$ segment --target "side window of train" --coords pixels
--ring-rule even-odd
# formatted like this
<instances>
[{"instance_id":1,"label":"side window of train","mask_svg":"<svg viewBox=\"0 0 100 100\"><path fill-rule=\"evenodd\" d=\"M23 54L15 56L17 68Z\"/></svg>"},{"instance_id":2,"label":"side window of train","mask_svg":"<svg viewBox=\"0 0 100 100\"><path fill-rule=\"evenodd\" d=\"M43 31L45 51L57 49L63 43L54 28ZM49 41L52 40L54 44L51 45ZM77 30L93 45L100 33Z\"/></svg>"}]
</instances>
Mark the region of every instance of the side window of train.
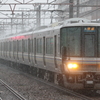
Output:
<instances>
[{"instance_id":1,"label":"side window of train","mask_svg":"<svg viewBox=\"0 0 100 100\"><path fill-rule=\"evenodd\" d=\"M17 53L19 50L19 41L17 39Z\"/></svg>"},{"instance_id":2,"label":"side window of train","mask_svg":"<svg viewBox=\"0 0 100 100\"><path fill-rule=\"evenodd\" d=\"M23 41L19 40L19 52L23 51L22 50L22 42Z\"/></svg>"},{"instance_id":3,"label":"side window of train","mask_svg":"<svg viewBox=\"0 0 100 100\"><path fill-rule=\"evenodd\" d=\"M3 50L3 42L1 42L2 51L1 49L2 52Z\"/></svg>"},{"instance_id":4,"label":"side window of train","mask_svg":"<svg viewBox=\"0 0 100 100\"><path fill-rule=\"evenodd\" d=\"M13 41L11 41L11 49L13 52Z\"/></svg>"},{"instance_id":5,"label":"side window of train","mask_svg":"<svg viewBox=\"0 0 100 100\"><path fill-rule=\"evenodd\" d=\"M6 42L6 51L8 51L8 42Z\"/></svg>"},{"instance_id":6,"label":"side window of train","mask_svg":"<svg viewBox=\"0 0 100 100\"><path fill-rule=\"evenodd\" d=\"M0 42L0 52L1 50L1 40Z\"/></svg>"},{"instance_id":7,"label":"side window of train","mask_svg":"<svg viewBox=\"0 0 100 100\"><path fill-rule=\"evenodd\" d=\"M57 56L57 35L55 35L54 38L54 55Z\"/></svg>"},{"instance_id":8,"label":"side window of train","mask_svg":"<svg viewBox=\"0 0 100 100\"><path fill-rule=\"evenodd\" d=\"M26 40L24 40L24 42L25 52L27 51L26 48L27 50L26 44Z\"/></svg>"},{"instance_id":9,"label":"side window of train","mask_svg":"<svg viewBox=\"0 0 100 100\"><path fill-rule=\"evenodd\" d=\"M60 37L58 37L58 54L60 54Z\"/></svg>"},{"instance_id":10,"label":"side window of train","mask_svg":"<svg viewBox=\"0 0 100 100\"><path fill-rule=\"evenodd\" d=\"M3 46L3 51L5 51L5 42L3 42L4 48Z\"/></svg>"},{"instance_id":11,"label":"side window of train","mask_svg":"<svg viewBox=\"0 0 100 100\"><path fill-rule=\"evenodd\" d=\"M53 37L49 37L47 38L46 39L46 54L53 54Z\"/></svg>"},{"instance_id":12,"label":"side window of train","mask_svg":"<svg viewBox=\"0 0 100 100\"><path fill-rule=\"evenodd\" d=\"M42 53L42 38L38 38L40 39L37 39L37 53Z\"/></svg>"},{"instance_id":13,"label":"side window of train","mask_svg":"<svg viewBox=\"0 0 100 100\"><path fill-rule=\"evenodd\" d=\"M18 42L14 41L14 52L17 52L17 43Z\"/></svg>"},{"instance_id":14,"label":"side window of train","mask_svg":"<svg viewBox=\"0 0 100 100\"><path fill-rule=\"evenodd\" d=\"M31 47L30 43L30 39L28 39L28 52L29 54L31 50L30 46Z\"/></svg>"},{"instance_id":15,"label":"side window of train","mask_svg":"<svg viewBox=\"0 0 100 100\"><path fill-rule=\"evenodd\" d=\"M7 40L5 44L6 46L5 48L6 50L7 53Z\"/></svg>"},{"instance_id":16,"label":"side window of train","mask_svg":"<svg viewBox=\"0 0 100 100\"><path fill-rule=\"evenodd\" d=\"M2 52L3 50L3 41L2 43Z\"/></svg>"},{"instance_id":17,"label":"side window of train","mask_svg":"<svg viewBox=\"0 0 100 100\"><path fill-rule=\"evenodd\" d=\"M30 39L30 53L34 52L33 51L33 39Z\"/></svg>"},{"instance_id":18,"label":"side window of train","mask_svg":"<svg viewBox=\"0 0 100 100\"><path fill-rule=\"evenodd\" d=\"M14 49L15 45L15 41L13 39L13 52L15 52L15 47Z\"/></svg>"},{"instance_id":19,"label":"side window of train","mask_svg":"<svg viewBox=\"0 0 100 100\"><path fill-rule=\"evenodd\" d=\"M25 46L25 52L28 52L28 44L27 40L24 40Z\"/></svg>"},{"instance_id":20,"label":"side window of train","mask_svg":"<svg viewBox=\"0 0 100 100\"><path fill-rule=\"evenodd\" d=\"M11 51L13 51L13 41L11 41Z\"/></svg>"},{"instance_id":21,"label":"side window of train","mask_svg":"<svg viewBox=\"0 0 100 100\"><path fill-rule=\"evenodd\" d=\"M11 52L11 41L9 41L9 46L10 44L9 48L9 52Z\"/></svg>"},{"instance_id":22,"label":"side window of train","mask_svg":"<svg viewBox=\"0 0 100 100\"><path fill-rule=\"evenodd\" d=\"M0 52L1 50L1 40L0 42Z\"/></svg>"},{"instance_id":23,"label":"side window of train","mask_svg":"<svg viewBox=\"0 0 100 100\"><path fill-rule=\"evenodd\" d=\"M36 54L36 38L34 38L34 54Z\"/></svg>"},{"instance_id":24,"label":"side window of train","mask_svg":"<svg viewBox=\"0 0 100 100\"><path fill-rule=\"evenodd\" d=\"M25 50L25 42L22 38L22 51L24 54Z\"/></svg>"},{"instance_id":25,"label":"side window of train","mask_svg":"<svg viewBox=\"0 0 100 100\"><path fill-rule=\"evenodd\" d=\"M26 51L28 54L28 38L26 41Z\"/></svg>"}]
</instances>

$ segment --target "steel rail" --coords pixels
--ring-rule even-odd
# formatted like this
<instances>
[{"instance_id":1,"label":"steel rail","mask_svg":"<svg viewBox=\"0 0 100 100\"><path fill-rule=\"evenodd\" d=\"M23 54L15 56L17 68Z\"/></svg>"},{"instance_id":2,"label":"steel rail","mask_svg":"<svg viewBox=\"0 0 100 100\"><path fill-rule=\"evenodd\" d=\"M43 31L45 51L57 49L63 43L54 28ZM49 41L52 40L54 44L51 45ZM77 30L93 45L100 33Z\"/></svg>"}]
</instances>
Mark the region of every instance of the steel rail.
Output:
<instances>
[{"instance_id":1,"label":"steel rail","mask_svg":"<svg viewBox=\"0 0 100 100\"><path fill-rule=\"evenodd\" d=\"M18 92L13 89L0 79L0 83L4 86L12 93L18 98L21 100L28 100L26 99L18 93Z\"/></svg>"},{"instance_id":2,"label":"steel rail","mask_svg":"<svg viewBox=\"0 0 100 100\"><path fill-rule=\"evenodd\" d=\"M62 91L63 91L70 94L83 100L94 100L91 98L81 94L68 89L66 89L60 86L58 86L54 84L49 82L45 82L44 80L35 78L34 79L39 81L50 86Z\"/></svg>"},{"instance_id":3,"label":"steel rail","mask_svg":"<svg viewBox=\"0 0 100 100\"><path fill-rule=\"evenodd\" d=\"M42 83L50 86L57 89L69 94L70 94L83 100L94 100L91 98L86 96L79 93L72 91L74 90L67 89L63 87L57 85L53 83L46 81L43 80L43 79L33 76L31 76L23 72L22 73L28 77L32 78L33 80L33 78L38 81Z\"/></svg>"}]
</instances>

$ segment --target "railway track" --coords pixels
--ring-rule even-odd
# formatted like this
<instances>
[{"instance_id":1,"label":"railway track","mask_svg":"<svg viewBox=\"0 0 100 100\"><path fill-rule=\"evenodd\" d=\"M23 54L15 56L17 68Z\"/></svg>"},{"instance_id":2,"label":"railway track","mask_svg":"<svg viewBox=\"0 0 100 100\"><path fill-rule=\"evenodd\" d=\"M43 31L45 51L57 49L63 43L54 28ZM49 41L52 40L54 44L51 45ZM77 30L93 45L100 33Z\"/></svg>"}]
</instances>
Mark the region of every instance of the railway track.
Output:
<instances>
[{"instance_id":1,"label":"railway track","mask_svg":"<svg viewBox=\"0 0 100 100\"><path fill-rule=\"evenodd\" d=\"M73 91L65 88L57 85L53 83L46 81L45 81L42 79L31 75L21 71L18 71L29 78L33 80L33 79L39 82L50 86L51 87L56 89L67 95L71 95L69 96L73 97L77 98L76 97L82 100L93 100L95 99L94 98L87 96L84 95ZM8 90L9 86L4 82L0 79L0 82L4 87L5 85ZM17 97L19 97L19 99L17 100L27 100L21 96L21 98L19 93L18 95L17 93ZM37 100L37 98L34 99L33 97L32 100ZM9 90L13 92L13 89ZM94 100L99 100L98 98ZM16 93L16 92L14 89L15 93ZM67 98L65 99L67 100ZM1 98L0 100L2 100ZM75 100L77 100L76 98Z\"/></svg>"},{"instance_id":2,"label":"railway track","mask_svg":"<svg viewBox=\"0 0 100 100\"><path fill-rule=\"evenodd\" d=\"M28 100L26 99L22 96L16 91L8 85L2 80L0 78L0 84L1 84L13 94L19 99L17 100ZM0 100L3 100L1 97Z\"/></svg>"},{"instance_id":3,"label":"railway track","mask_svg":"<svg viewBox=\"0 0 100 100\"><path fill-rule=\"evenodd\" d=\"M76 97L80 98L82 100L93 100L93 99L87 96L81 94L73 91L74 90L70 90L65 88L52 83L47 81L44 81L43 79L36 77L28 75L29 74L23 73L24 74L29 77L33 78L34 77L35 80L43 83L50 86L51 87L52 87L61 91L67 94L69 94Z\"/></svg>"}]
</instances>

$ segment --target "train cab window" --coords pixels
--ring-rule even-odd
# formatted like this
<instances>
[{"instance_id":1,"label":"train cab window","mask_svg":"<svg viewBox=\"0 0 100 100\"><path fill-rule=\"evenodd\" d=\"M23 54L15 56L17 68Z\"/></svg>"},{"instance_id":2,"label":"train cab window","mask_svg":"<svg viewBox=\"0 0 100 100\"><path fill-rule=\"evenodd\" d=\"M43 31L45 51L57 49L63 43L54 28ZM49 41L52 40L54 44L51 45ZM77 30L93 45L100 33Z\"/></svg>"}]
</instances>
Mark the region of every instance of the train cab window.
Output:
<instances>
[{"instance_id":1,"label":"train cab window","mask_svg":"<svg viewBox=\"0 0 100 100\"><path fill-rule=\"evenodd\" d=\"M46 54L53 54L53 37L48 37L50 38L46 38Z\"/></svg>"},{"instance_id":2,"label":"train cab window","mask_svg":"<svg viewBox=\"0 0 100 100\"><path fill-rule=\"evenodd\" d=\"M42 53L42 38L38 38L40 39L37 39L37 53Z\"/></svg>"},{"instance_id":3,"label":"train cab window","mask_svg":"<svg viewBox=\"0 0 100 100\"><path fill-rule=\"evenodd\" d=\"M61 43L61 47L65 46L67 49L67 55L70 56L80 56L81 54L81 27L70 27L66 28L62 28L61 31L60 36L61 34L61 40L60 38Z\"/></svg>"}]
</instances>

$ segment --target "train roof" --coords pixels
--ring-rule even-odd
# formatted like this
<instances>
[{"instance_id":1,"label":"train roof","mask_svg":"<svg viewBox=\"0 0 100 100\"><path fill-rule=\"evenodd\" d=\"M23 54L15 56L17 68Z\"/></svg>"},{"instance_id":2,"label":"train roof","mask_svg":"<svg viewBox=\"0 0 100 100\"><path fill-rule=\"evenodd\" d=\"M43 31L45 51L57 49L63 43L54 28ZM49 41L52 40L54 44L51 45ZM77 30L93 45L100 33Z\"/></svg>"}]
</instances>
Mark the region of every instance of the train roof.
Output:
<instances>
[{"instance_id":1,"label":"train roof","mask_svg":"<svg viewBox=\"0 0 100 100\"><path fill-rule=\"evenodd\" d=\"M59 29L63 27L67 27L76 26L100 26L100 23L90 21L90 20L82 18L70 18L72 19L68 19L64 21L60 22L56 22L47 26L45 26L39 27L35 29L30 32L26 31L28 32L23 32L16 34L10 34L7 36L1 37L4 38L9 38L10 37L23 35L30 34L38 33L46 31L54 30Z\"/></svg>"}]
</instances>

